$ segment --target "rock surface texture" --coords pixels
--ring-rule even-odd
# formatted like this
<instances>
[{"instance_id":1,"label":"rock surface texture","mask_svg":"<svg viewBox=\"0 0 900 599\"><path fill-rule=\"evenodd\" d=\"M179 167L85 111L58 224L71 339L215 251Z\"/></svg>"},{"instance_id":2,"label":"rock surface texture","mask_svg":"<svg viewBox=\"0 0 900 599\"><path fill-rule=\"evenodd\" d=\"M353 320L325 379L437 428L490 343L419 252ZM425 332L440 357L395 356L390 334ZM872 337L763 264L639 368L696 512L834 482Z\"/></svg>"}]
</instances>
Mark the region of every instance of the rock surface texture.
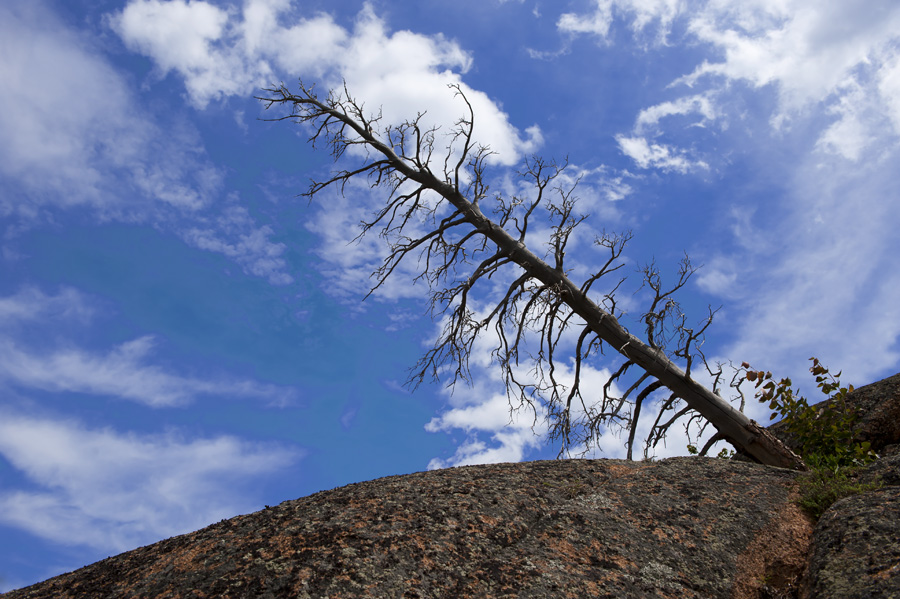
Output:
<instances>
[{"instance_id":1,"label":"rock surface texture","mask_svg":"<svg viewBox=\"0 0 900 599\"><path fill-rule=\"evenodd\" d=\"M890 486L879 490L842 499L824 514L816 526L803 597L816 598L867 599L887 599L900 598L900 487Z\"/></svg>"},{"instance_id":2,"label":"rock surface texture","mask_svg":"<svg viewBox=\"0 0 900 599\"><path fill-rule=\"evenodd\" d=\"M185 598L192 597L324 599L375 598L565 598L900 599L900 374L850 393L847 400L860 408L859 436L883 456L861 474L861 481L881 481L881 488L837 501L814 525L795 503L800 473L732 460L681 457L657 462L578 460L475 466L386 478L326 491L116 556L36 585L4 594L5 599L72 598Z\"/></svg>"},{"instance_id":3,"label":"rock surface texture","mask_svg":"<svg viewBox=\"0 0 900 599\"><path fill-rule=\"evenodd\" d=\"M113 557L43 583L8 593L7 599L144 597L383 598L607 597L612 598L748 598L772 596L773 589L790 587L802 573L813 525L794 503L796 472L717 459L675 458L659 462L632 462L609 460L571 460L466 467L385 478L322 492Z\"/></svg>"}]
</instances>

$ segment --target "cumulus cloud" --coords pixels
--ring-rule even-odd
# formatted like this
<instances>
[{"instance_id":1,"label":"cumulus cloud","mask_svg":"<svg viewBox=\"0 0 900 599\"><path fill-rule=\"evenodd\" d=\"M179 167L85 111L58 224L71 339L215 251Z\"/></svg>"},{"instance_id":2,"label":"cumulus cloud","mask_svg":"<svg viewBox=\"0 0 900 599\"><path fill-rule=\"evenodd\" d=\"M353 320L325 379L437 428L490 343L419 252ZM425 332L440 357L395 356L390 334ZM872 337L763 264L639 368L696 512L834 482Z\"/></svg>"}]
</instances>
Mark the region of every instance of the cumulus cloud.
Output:
<instances>
[{"instance_id":1,"label":"cumulus cloud","mask_svg":"<svg viewBox=\"0 0 900 599\"><path fill-rule=\"evenodd\" d=\"M547 407L540 398L524 403L508 397L501 367L497 364L492 353L498 342L494 333L487 332L476 340L467 356L472 376L470 384L459 381L454 388L445 391L446 406L425 426L426 431L464 437L452 455L432 458L428 468L443 468L463 465L534 459L534 454L544 451L560 452L560 447L548 447L548 438L551 424ZM600 355L583 361L579 375L584 405L577 398L571 405L572 421L576 423L585 418L585 407L591 408L601 400L601 394L611 375L610 367L617 369L620 365L614 355L606 357ZM573 354L580 330L576 325L562 333L555 353L556 359L553 377L563 397L574 382L575 372ZM625 458L627 435L617 426L610 426L597 440L597 446L588 447L577 445L568 448L564 455L613 458ZM514 367L516 380L522 383L540 384L530 358L524 357L536 354L538 344L537 333L527 331L520 347L521 362ZM655 418L656 396L651 396L638 423L635 440L634 456L638 458L643 455L645 441ZM649 455L659 457L684 454L688 440L682 426L675 426L672 430L668 443L649 450ZM610 386L611 396L622 396L622 379ZM477 314L487 315L488 309L483 301ZM626 417L630 414L627 406L622 415ZM442 330L442 324L436 330Z\"/></svg>"},{"instance_id":2,"label":"cumulus cloud","mask_svg":"<svg viewBox=\"0 0 900 599\"><path fill-rule=\"evenodd\" d=\"M86 546L117 552L195 529L254 508L250 482L291 466L301 457L297 452L270 444L248 443L229 436L185 440L175 432L153 435L124 434L108 429L93 429L73 421L27 416L4 410L0 419L0 455L33 483L29 489L0 492L0 521L57 543Z\"/></svg>"},{"instance_id":3,"label":"cumulus cloud","mask_svg":"<svg viewBox=\"0 0 900 599\"><path fill-rule=\"evenodd\" d=\"M242 87L240 80L248 75L241 71L242 64L238 58L210 52L211 44L221 39L225 32L228 16L226 11L206 2L144 0L131 3L113 22L132 49L153 55L162 76L175 68L187 79L189 93L196 103L204 106L214 94L234 93Z\"/></svg>"},{"instance_id":4,"label":"cumulus cloud","mask_svg":"<svg viewBox=\"0 0 900 599\"><path fill-rule=\"evenodd\" d=\"M535 422L532 411L526 408L512 412L505 391L497 390L498 382L489 372L483 372L486 376L467 389L459 389L450 397L451 407L425 425L426 431L451 433L455 430L463 430L467 436L466 440L457 447L453 455L447 458L433 458L427 468L432 469L466 465L522 461L530 450L536 449L545 443L543 437L546 431L541 421Z\"/></svg>"},{"instance_id":5,"label":"cumulus cloud","mask_svg":"<svg viewBox=\"0 0 900 599\"><path fill-rule=\"evenodd\" d=\"M477 342L470 358L475 376L471 386L458 385L452 394L447 393L448 407L426 425L426 430L433 433L464 434L464 439L450 457L435 457L429 463L429 469L475 464L520 461L543 449L559 452L559 447L547 448L549 428L548 415L545 405L511 407L497 365L492 364L487 341ZM623 459L627 456L628 432L615 426L604 430L591 448L581 445L571 446L564 455L598 458ZM699 431L697 426L690 426L691 438L679 423L669 431L664 442L646 450L648 456L662 458L685 454L689 442L697 442ZM612 373L604 365L584 363L580 375L581 385L586 403L599 401L602 390ZM648 398L636 428L633 456L638 459L644 456L645 443L665 395L658 393ZM557 363L555 375L563 393L574 381L574 367L564 360ZM584 408L576 401L572 404L573 422L584 416ZM516 378L521 381L530 380L534 373L523 365ZM622 388L614 383L609 390L614 397L622 394ZM707 429L702 437L707 438L713 433ZM563 345L561 352L571 348Z\"/></svg>"},{"instance_id":6,"label":"cumulus cloud","mask_svg":"<svg viewBox=\"0 0 900 599\"><path fill-rule=\"evenodd\" d=\"M478 115L474 137L497 152L494 160L504 164L514 164L521 155L534 151L542 142L539 128L531 127L520 133L499 106L484 93L467 86L462 80L473 59L455 42L438 35L427 36L407 31L391 32L369 4L363 7L352 30L345 30L325 14L309 18L297 17L289 0L245 0L242 10L225 10L203 1L187 3L181 0L133 0L109 21L129 47L152 58L161 76L174 70L183 78L192 104L203 109L210 101L234 95L249 96L267 84L300 76L333 87L345 80L352 95L374 112L383 111L383 124L397 124L426 112L424 126L439 125L448 130L464 112L464 106L447 87L459 84Z\"/></svg>"}]
</instances>

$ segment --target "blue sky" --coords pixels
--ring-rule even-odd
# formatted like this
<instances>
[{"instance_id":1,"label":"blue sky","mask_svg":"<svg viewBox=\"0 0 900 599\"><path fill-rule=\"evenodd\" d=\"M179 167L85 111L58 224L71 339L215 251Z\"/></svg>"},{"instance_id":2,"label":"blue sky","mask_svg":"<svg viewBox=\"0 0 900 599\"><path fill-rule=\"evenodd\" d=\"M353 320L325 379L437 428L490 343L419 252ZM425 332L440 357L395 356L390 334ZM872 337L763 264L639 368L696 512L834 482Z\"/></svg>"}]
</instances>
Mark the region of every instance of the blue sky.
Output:
<instances>
[{"instance_id":1,"label":"blue sky","mask_svg":"<svg viewBox=\"0 0 900 599\"><path fill-rule=\"evenodd\" d=\"M379 193L357 186L310 203L296 196L333 167L327 151L310 149L301 127L268 121L253 96L265 84L303 80L327 89L344 79L358 100L382 108L388 124L422 113L446 129L462 113L447 84L460 84L476 108L476 137L497 152L489 175L495 190L517 191L516 167L531 153L569 162L588 221L570 250L580 273L591 270L590 233L604 229L635 233L623 257L628 272L654 258L666 275L686 251L702 268L682 295L689 313L701 319L707 305L722 306L704 349L713 359L744 361L789 377L812 394L807 359L814 354L858 386L900 371L900 234L900 153L900 5L890 0L855 3L833 0L641 0L394 2L267 0L202 1L162 0L8 0L0 6L0 437L0 591L23 586L125 550L323 489L387 475L462 464L554 458L532 418L511 415L486 342L475 346L472 387L405 389L406 373L437 333L412 264L363 304L370 271L385 254L377 236L352 245L356 223L380 204ZM622 439L608 434L598 455L623 457ZM684 453L686 439L676 430L658 457ZM598 389L612 364L599 361L585 373ZM638 308L640 296L627 291L622 306ZM751 417L767 418L759 406L749 406Z\"/></svg>"}]
</instances>

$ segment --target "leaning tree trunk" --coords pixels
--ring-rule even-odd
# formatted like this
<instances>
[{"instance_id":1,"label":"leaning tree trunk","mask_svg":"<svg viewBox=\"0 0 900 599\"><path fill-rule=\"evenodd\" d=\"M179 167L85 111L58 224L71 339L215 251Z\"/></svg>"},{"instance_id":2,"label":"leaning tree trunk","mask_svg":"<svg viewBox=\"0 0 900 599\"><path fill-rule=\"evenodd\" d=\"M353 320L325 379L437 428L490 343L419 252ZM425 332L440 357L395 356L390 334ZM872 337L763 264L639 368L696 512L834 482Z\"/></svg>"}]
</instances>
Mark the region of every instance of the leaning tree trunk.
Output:
<instances>
[{"instance_id":1,"label":"leaning tree trunk","mask_svg":"<svg viewBox=\"0 0 900 599\"><path fill-rule=\"evenodd\" d=\"M385 157L367 167L341 175L331 181L345 181L358 174L375 171L379 182L384 171L393 170L424 188L433 190L453 205L470 225L497 245L499 252L517 264L529 274L555 290L569 307L582 318L598 337L664 385L714 426L721 437L765 465L805 470L805 463L790 448L715 393L691 378L661 350L652 347L628 332L615 317L594 302L560 270L552 267L511 236L505 229L485 216L476 204L464 195L455 184L437 177L419 157L404 159L374 134L370 123L358 121L339 104L330 105L317 99L309 90L304 89L305 95L295 96L282 86L268 91L278 97L258 98L270 104L285 103L308 112L300 119L307 122L321 117L327 121L320 125L314 138L328 129L328 119L340 122L340 130L330 133L345 141L334 154L339 157L350 144L367 146ZM352 129L357 137L350 141L345 128ZM317 184L309 195L328 184ZM456 181L460 167L461 162L457 165ZM467 149L471 138L466 136Z\"/></svg>"},{"instance_id":2,"label":"leaning tree trunk","mask_svg":"<svg viewBox=\"0 0 900 599\"><path fill-rule=\"evenodd\" d=\"M404 173L419 183L432 188L469 217L470 222L521 267L529 273L564 296L565 301L601 339L662 383L710 422L725 439L763 464L780 467L805 470L806 466L800 457L772 434L732 406L722 398L690 377L662 351L651 347L627 331L616 318L594 302L562 272L550 266L488 218L452 185L442 182L432 175L410 169ZM395 168L408 167L400 162Z\"/></svg>"}]
</instances>

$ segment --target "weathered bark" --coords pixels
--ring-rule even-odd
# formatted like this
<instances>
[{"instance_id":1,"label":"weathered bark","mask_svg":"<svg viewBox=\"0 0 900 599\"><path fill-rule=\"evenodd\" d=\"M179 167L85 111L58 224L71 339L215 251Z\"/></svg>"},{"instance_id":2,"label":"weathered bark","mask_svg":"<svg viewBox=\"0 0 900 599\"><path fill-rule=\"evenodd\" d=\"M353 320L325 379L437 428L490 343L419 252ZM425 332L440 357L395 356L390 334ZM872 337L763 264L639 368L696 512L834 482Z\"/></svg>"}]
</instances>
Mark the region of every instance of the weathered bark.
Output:
<instances>
[{"instance_id":1,"label":"weathered bark","mask_svg":"<svg viewBox=\"0 0 900 599\"><path fill-rule=\"evenodd\" d=\"M805 470L803 460L777 438L733 407L725 400L690 377L660 349L651 346L628 332L613 315L593 301L558 268L550 266L500 226L484 215L476 203L465 196L459 189L459 171L470 148L471 122L462 159L456 165L453 178L446 172L446 180L439 179L419 157L418 148L415 157L400 156L374 133L371 124L348 113L341 104L323 102L305 89L302 96L292 95L284 86L267 90L272 96L259 99L267 103L292 105L294 113L285 119L298 118L303 121L321 120L315 138L326 128L328 120L340 122L342 129L338 134L344 145L334 151L339 157L349 145L365 145L385 157L355 171L342 173L324 184L315 184L309 195L333 182L344 182L360 174L375 173L379 180L386 172L395 171L406 181L413 181L426 190L432 190L449 202L467 223L497 246L498 253L520 266L531 276L553 289L599 338L660 382L712 424L723 438L761 463L773 466ZM348 141L343 127L351 128L358 138Z\"/></svg>"}]
</instances>

